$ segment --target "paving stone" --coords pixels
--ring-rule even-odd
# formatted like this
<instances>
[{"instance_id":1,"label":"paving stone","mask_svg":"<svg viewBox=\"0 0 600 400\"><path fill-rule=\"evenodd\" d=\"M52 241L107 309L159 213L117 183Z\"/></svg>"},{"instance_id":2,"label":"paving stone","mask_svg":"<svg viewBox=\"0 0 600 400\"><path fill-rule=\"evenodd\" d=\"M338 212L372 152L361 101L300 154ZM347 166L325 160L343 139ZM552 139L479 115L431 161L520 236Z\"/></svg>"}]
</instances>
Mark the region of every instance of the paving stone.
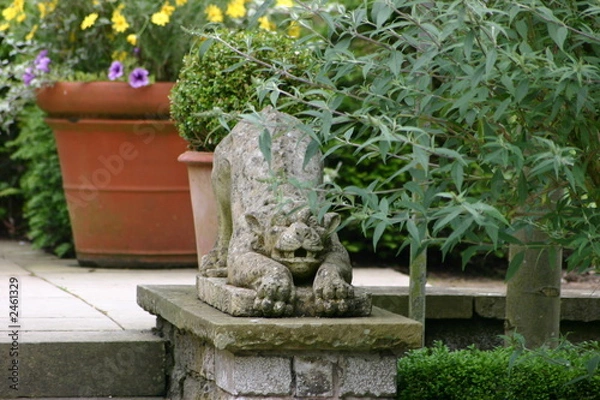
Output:
<instances>
[{"instance_id":1,"label":"paving stone","mask_svg":"<svg viewBox=\"0 0 600 400\"><path fill-rule=\"evenodd\" d=\"M8 371L14 360L18 360L18 395L26 397L76 397L141 396L164 396L166 384L165 375L165 346L163 341L150 333L121 331L115 332L76 333L70 332L39 332L23 333L19 338L17 356L4 358L0 362L2 371ZM14 397L14 392L6 385L0 385L0 398ZM8 354L14 344L7 343L3 339L0 345L0 354Z\"/></svg>"}]
</instances>

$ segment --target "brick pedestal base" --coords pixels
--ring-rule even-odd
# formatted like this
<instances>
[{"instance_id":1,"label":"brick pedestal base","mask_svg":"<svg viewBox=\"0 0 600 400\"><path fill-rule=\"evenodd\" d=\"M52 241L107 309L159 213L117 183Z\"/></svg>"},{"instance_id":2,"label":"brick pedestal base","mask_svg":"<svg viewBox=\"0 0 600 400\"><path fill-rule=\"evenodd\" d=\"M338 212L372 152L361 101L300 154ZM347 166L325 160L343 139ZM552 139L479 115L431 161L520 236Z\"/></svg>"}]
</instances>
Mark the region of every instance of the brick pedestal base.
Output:
<instances>
[{"instance_id":1,"label":"brick pedestal base","mask_svg":"<svg viewBox=\"0 0 600 400\"><path fill-rule=\"evenodd\" d=\"M421 328L419 323L375 307L370 317L336 319L320 318L291 318L275 319L231 317L197 300L195 286L139 286L138 291L138 303L146 310L158 316L158 328L169 344L172 355L173 366L170 372L169 398L173 400L289 399L393 399L396 394L396 360L406 349L419 347L421 340Z\"/></svg>"}]
</instances>

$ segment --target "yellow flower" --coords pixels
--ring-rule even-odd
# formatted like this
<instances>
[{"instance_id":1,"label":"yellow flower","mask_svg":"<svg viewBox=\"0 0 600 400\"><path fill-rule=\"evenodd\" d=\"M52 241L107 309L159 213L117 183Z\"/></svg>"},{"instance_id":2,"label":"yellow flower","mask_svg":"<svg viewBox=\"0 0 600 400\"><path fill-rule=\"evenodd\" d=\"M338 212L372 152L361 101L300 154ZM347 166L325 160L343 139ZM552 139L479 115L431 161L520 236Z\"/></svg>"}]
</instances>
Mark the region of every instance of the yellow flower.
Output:
<instances>
[{"instance_id":1,"label":"yellow flower","mask_svg":"<svg viewBox=\"0 0 600 400\"><path fill-rule=\"evenodd\" d=\"M165 13L161 11L160 12L154 13L151 18L151 22L155 24L156 25L163 26L167 24L170 20L170 16Z\"/></svg>"},{"instance_id":2,"label":"yellow flower","mask_svg":"<svg viewBox=\"0 0 600 400\"><path fill-rule=\"evenodd\" d=\"M177 6L182 6L186 4L188 0L176 0L175 2Z\"/></svg>"},{"instance_id":3,"label":"yellow flower","mask_svg":"<svg viewBox=\"0 0 600 400\"><path fill-rule=\"evenodd\" d=\"M288 35L291 37L298 38L300 35L300 27L298 23L294 21L292 21L289 26L288 29Z\"/></svg>"},{"instance_id":4,"label":"yellow flower","mask_svg":"<svg viewBox=\"0 0 600 400\"><path fill-rule=\"evenodd\" d=\"M26 14L23 12L21 12L17 17L17 19L16 17L17 22L21 23L22 22L26 19Z\"/></svg>"},{"instance_id":5,"label":"yellow flower","mask_svg":"<svg viewBox=\"0 0 600 400\"><path fill-rule=\"evenodd\" d=\"M18 13L18 10L12 6L7 8L2 11L2 15L6 21L10 21L16 18Z\"/></svg>"},{"instance_id":6,"label":"yellow flower","mask_svg":"<svg viewBox=\"0 0 600 400\"><path fill-rule=\"evenodd\" d=\"M221 9L217 6L213 4L211 4L206 7L205 12L207 16L207 20L212 23L219 23L223 22L224 18Z\"/></svg>"},{"instance_id":7,"label":"yellow flower","mask_svg":"<svg viewBox=\"0 0 600 400\"><path fill-rule=\"evenodd\" d=\"M240 18L244 17L246 13L246 9L244 4L244 0L233 0L228 3L227 7L226 14L227 15L233 18Z\"/></svg>"},{"instance_id":8,"label":"yellow flower","mask_svg":"<svg viewBox=\"0 0 600 400\"><path fill-rule=\"evenodd\" d=\"M28 41L32 40L35 34L38 29L38 24L34 25L32 29L25 37L26 40Z\"/></svg>"},{"instance_id":9,"label":"yellow flower","mask_svg":"<svg viewBox=\"0 0 600 400\"><path fill-rule=\"evenodd\" d=\"M278 7L292 7L293 5L293 0L276 0L276 2L275 6Z\"/></svg>"},{"instance_id":10,"label":"yellow flower","mask_svg":"<svg viewBox=\"0 0 600 400\"><path fill-rule=\"evenodd\" d=\"M274 23L271 22L267 16L263 16L258 19L259 25L260 28L266 30L270 31L274 31L276 27Z\"/></svg>"},{"instance_id":11,"label":"yellow flower","mask_svg":"<svg viewBox=\"0 0 600 400\"><path fill-rule=\"evenodd\" d=\"M98 17L98 13L92 13L85 17L81 24L81 29L84 30L93 26L96 21Z\"/></svg>"},{"instance_id":12,"label":"yellow flower","mask_svg":"<svg viewBox=\"0 0 600 400\"><path fill-rule=\"evenodd\" d=\"M112 54L112 58L113 60L122 62L125 61L128 55L128 53L124 51L114 51Z\"/></svg>"},{"instance_id":13,"label":"yellow flower","mask_svg":"<svg viewBox=\"0 0 600 400\"><path fill-rule=\"evenodd\" d=\"M9 29L10 25L11 24L5 23L0 25L0 32L4 31Z\"/></svg>"},{"instance_id":14,"label":"yellow flower","mask_svg":"<svg viewBox=\"0 0 600 400\"><path fill-rule=\"evenodd\" d=\"M121 33L121 32L125 32L129 27L130 26L126 19L121 13L120 11L121 7L118 7L113 13L112 18L111 20L113 24L112 27L114 31Z\"/></svg>"},{"instance_id":15,"label":"yellow flower","mask_svg":"<svg viewBox=\"0 0 600 400\"><path fill-rule=\"evenodd\" d=\"M49 13L54 11L55 10L59 0L52 0L46 4L47 8L47 12Z\"/></svg>"},{"instance_id":16,"label":"yellow flower","mask_svg":"<svg viewBox=\"0 0 600 400\"><path fill-rule=\"evenodd\" d=\"M162 7L160 11L160 12L165 14L169 17L171 16L175 9L175 7L171 6L169 2L167 1Z\"/></svg>"},{"instance_id":17,"label":"yellow flower","mask_svg":"<svg viewBox=\"0 0 600 400\"><path fill-rule=\"evenodd\" d=\"M48 13L48 9L45 3L39 3L37 4L40 15L40 19L44 19Z\"/></svg>"},{"instance_id":18,"label":"yellow flower","mask_svg":"<svg viewBox=\"0 0 600 400\"><path fill-rule=\"evenodd\" d=\"M133 34L131 34L127 36L127 42L134 46L137 44L137 35Z\"/></svg>"}]
</instances>

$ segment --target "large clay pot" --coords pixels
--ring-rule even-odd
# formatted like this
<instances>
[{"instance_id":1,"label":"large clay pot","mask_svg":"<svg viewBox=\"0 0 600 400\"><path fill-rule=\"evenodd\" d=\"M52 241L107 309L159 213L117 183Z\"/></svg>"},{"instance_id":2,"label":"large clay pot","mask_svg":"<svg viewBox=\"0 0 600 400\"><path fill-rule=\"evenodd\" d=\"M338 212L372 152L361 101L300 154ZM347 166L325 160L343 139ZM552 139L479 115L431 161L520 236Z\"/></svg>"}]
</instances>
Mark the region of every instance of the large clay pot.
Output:
<instances>
[{"instance_id":1,"label":"large clay pot","mask_svg":"<svg viewBox=\"0 0 600 400\"><path fill-rule=\"evenodd\" d=\"M194 220L198 259L210 251L214 245L216 240L218 223L217 216L217 207L211 183L211 175L213 163L213 153L207 152L187 151L179 156L178 160L187 166Z\"/></svg>"},{"instance_id":2,"label":"large clay pot","mask_svg":"<svg viewBox=\"0 0 600 400\"><path fill-rule=\"evenodd\" d=\"M78 262L82 265L106 267L141 267L148 268L182 266L196 266L197 260L192 213L186 168L177 161L177 157L188 145L178 134L172 122L168 119L170 83L161 83L138 89L131 88L127 83L107 82L59 83L52 87L42 89L37 96L38 105L49 114L46 121L54 131Z\"/></svg>"}]
</instances>

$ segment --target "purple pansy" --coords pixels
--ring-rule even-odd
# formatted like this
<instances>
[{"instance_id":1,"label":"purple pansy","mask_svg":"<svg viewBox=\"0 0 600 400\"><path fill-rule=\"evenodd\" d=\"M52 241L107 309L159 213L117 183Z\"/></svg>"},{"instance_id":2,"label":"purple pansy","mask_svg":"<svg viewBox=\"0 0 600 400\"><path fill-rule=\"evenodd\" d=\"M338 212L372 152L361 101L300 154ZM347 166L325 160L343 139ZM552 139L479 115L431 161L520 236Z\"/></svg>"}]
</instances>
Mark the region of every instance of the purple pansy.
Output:
<instances>
[{"instance_id":1,"label":"purple pansy","mask_svg":"<svg viewBox=\"0 0 600 400\"><path fill-rule=\"evenodd\" d=\"M149 84L149 72L143 68L135 68L129 76L129 83L131 87L135 88L139 88L145 86Z\"/></svg>"},{"instance_id":2,"label":"purple pansy","mask_svg":"<svg viewBox=\"0 0 600 400\"><path fill-rule=\"evenodd\" d=\"M28 86L29 86L36 76L35 75L32 68L31 67L27 67L25 70L25 72L23 75L23 80L25 85Z\"/></svg>"},{"instance_id":3,"label":"purple pansy","mask_svg":"<svg viewBox=\"0 0 600 400\"><path fill-rule=\"evenodd\" d=\"M37 56L34 62L35 69L46 73L50 72L49 64L51 63L51 59L48 56L48 50L42 50Z\"/></svg>"},{"instance_id":4,"label":"purple pansy","mask_svg":"<svg viewBox=\"0 0 600 400\"><path fill-rule=\"evenodd\" d=\"M124 71L124 67L122 63L118 61L113 61L110 67L109 68L108 77L111 81L119 78L123 75Z\"/></svg>"}]
</instances>

